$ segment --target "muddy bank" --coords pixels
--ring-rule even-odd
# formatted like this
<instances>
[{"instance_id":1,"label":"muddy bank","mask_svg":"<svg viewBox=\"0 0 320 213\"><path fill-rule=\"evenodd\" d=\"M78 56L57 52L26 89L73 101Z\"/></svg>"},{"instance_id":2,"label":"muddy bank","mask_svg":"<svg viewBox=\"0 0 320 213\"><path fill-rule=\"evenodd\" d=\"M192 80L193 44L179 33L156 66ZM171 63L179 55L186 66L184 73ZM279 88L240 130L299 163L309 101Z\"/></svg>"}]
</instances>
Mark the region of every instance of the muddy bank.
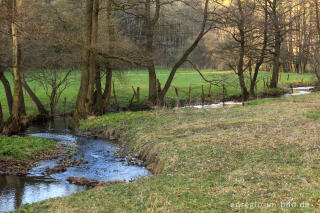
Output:
<instances>
[{"instance_id":1,"label":"muddy bank","mask_svg":"<svg viewBox=\"0 0 320 213\"><path fill-rule=\"evenodd\" d=\"M107 182L95 180L89 180L86 178L70 177L66 180L70 183L75 185L91 187L104 186L109 186L122 183L126 183L123 181L109 181Z\"/></svg>"},{"instance_id":2,"label":"muddy bank","mask_svg":"<svg viewBox=\"0 0 320 213\"><path fill-rule=\"evenodd\" d=\"M69 155L70 155L69 150L66 146L60 144L56 144L56 149L40 153L29 159L24 159L20 160L14 159L0 159L0 176L7 176L5 175L14 176L23 176L27 175L29 171L41 161L45 160L49 160L56 159L61 157L65 157Z\"/></svg>"}]
</instances>

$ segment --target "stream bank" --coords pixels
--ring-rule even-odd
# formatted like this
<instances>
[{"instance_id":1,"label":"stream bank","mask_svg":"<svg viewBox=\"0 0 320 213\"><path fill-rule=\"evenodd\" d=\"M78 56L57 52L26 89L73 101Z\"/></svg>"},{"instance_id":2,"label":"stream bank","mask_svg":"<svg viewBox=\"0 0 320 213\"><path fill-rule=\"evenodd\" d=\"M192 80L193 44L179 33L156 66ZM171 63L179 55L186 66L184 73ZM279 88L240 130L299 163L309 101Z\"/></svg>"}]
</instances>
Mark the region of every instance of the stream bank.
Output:
<instances>
[{"instance_id":1,"label":"stream bank","mask_svg":"<svg viewBox=\"0 0 320 213\"><path fill-rule=\"evenodd\" d=\"M116 151L119 149L117 145L105 140L75 136L71 131L67 129L68 121L66 118L60 117L46 123L36 122L29 126L23 134L25 135L45 138L55 140L58 145L74 148L78 151L71 156L67 157L68 161L62 160L67 158L59 156L59 158L44 160L27 172L26 176L20 176L4 175L0 176L0 212L12 211L19 208L21 205L28 204L51 198L59 197L86 190L88 186L82 186L76 180L85 180L89 185L95 182L97 186L102 185L106 182L116 183L121 182L129 182L151 174L146 168L133 165L129 165L127 161L115 156ZM53 169L62 162L68 165L62 171L50 173L47 169Z\"/></svg>"}]
</instances>

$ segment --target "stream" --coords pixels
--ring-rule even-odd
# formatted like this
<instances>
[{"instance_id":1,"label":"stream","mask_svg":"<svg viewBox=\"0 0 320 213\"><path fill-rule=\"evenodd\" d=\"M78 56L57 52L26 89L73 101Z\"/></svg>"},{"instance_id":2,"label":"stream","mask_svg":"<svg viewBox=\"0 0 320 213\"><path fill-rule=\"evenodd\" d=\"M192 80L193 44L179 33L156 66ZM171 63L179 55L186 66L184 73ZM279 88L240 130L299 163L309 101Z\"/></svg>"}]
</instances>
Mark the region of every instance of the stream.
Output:
<instances>
[{"instance_id":1,"label":"stream","mask_svg":"<svg viewBox=\"0 0 320 213\"><path fill-rule=\"evenodd\" d=\"M66 179L71 176L76 177L84 177L90 180L107 181L114 181L116 180L129 182L151 174L146 168L129 165L127 162L115 157L114 154L119 147L107 141L83 137L74 136L67 127L67 118L60 117L46 123L36 123L30 126L22 135L27 135L48 138L75 148L80 151L72 158L86 160L89 164L81 164L73 167L69 167L66 172L48 175L42 175L47 167L53 168L58 163L59 159L43 161L37 166L32 169L27 176L23 177L11 176L0 176L0 212L12 211L19 208L21 205L33 203L47 199L69 195L78 192L86 190L87 187L70 184ZM292 93L283 95L285 97L309 94L314 87L298 87L292 89ZM235 102L226 102L217 104L189 106L183 108L218 108L227 105L237 105L243 103Z\"/></svg>"},{"instance_id":2,"label":"stream","mask_svg":"<svg viewBox=\"0 0 320 213\"><path fill-rule=\"evenodd\" d=\"M193 105L182 107L183 108L194 108L199 109L216 108L221 108L225 106L232 106L237 105L241 105L244 103L240 102L229 101L227 102L222 102L214 104L204 105ZM286 97L302 95L310 94L315 87L312 86L308 87L300 87L292 88L292 89L291 93L284 94L284 95L280 97Z\"/></svg>"},{"instance_id":3,"label":"stream","mask_svg":"<svg viewBox=\"0 0 320 213\"><path fill-rule=\"evenodd\" d=\"M78 192L86 190L87 187L70 184L66 179L71 176L80 178L84 177L90 180L107 181L124 181L129 182L137 179L143 176L152 175L146 168L131 165L119 158L114 157L114 153L117 151L118 147L108 141L83 137L74 136L67 128L67 119L59 116L52 121L45 123L33 123L22 135L26 135L52 139L59 143L65 144L75 148L79 151L71 158L78 159L83 159L89 162L86 164L82 164L72 167L67 168L66 172L48 175L42 175L47 167L53 168L60 159L42 161L28 173L26 177L8 176L0 176L0 212L6 212L18 209L21 205L35 203L47 199L69 195Z\"/></svg>"}]
</instances>

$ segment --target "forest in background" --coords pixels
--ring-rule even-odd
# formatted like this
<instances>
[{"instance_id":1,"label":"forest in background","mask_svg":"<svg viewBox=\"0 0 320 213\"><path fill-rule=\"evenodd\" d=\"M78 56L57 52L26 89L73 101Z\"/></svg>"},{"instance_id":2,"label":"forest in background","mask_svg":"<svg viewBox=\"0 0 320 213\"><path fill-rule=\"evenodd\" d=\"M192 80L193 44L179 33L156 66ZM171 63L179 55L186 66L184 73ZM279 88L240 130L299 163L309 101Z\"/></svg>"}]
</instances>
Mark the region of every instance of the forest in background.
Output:
<instances>
[{"instance_id":1,"label":"forest in background","mask_svg":"<svg viewBox=\"0 0 320 213\"><path fill-rule=\"evenodd\" d=\"M69 87L75 72L81 71L81 77L77 80L80 85L75 100L73 118L75 124L90 115L99 115L107 112L111 101L114 78L117 77L119 70L147 70L148 80L148 105L165 105L165 99L179 69L193 69L207 84L215 86L223 84L222 80L213 76L203 75L201 69L233 70L235 74L243 102L256 95L256 89L259 82L259 71L269 71L271 75L269 80L265 83L267 88L278 88L280 73L310 74L320 78L319 64L320 60L319 51L320 21L318 0L298 0L294 1L276 0L234 0L230 1L214 0L139 0L122 1L101 0L0 0L0 7L0 79L3 85L10 118L5 120L0 106L0 129L8 135L18 131L28 122L24 96L28 95L37 107L38 113L41 117L53 116L57 105L61 100L61 94ZM49 98L49 110L30 85L35 82L39 84ZM156 69L167 68L168 76L160 81Z\"/></svg>"}]
</instances>

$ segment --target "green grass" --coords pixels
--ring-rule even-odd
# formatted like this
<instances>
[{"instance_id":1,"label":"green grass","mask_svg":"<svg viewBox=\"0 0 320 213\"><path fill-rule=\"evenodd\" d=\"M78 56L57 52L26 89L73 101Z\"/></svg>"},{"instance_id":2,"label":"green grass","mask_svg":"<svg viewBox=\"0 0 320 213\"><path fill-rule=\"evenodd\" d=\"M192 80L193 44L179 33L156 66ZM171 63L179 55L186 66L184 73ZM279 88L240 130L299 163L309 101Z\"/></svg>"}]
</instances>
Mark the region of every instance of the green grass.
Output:
<instances>
[{"instance_id":1,"label":"green grass","mask_svg":"<svg viewBox=\"0 0 320 213\"><path fill-rule=\"evenodd\" d=\"M320 110L311 110L313 111L309 111L307 114L307 118L313 119L314 120L318 120L320 117Z\"/></svg>"},{"instance_id":2,"label":"green grass","mask_svg":"<svg viewBox=\"0 0 320 213\"><path fill-rule=\"evenodd\" d=\"M37 137L26 137L14 136L10 137L0 136L0 159L12 159L16 160L19 159L29 159L42 152L45 151L56 148L55 147L55 142L51 140L39 138Z\"/></svg>"},{"instance_id":3,"label":"green grass","mask_svg":"<svg viewBox=\"0 0 320 213\"><path fill-rule=\"evenodd\" d=\"M233 211L272 212L286 211L295 212L315 212L319 209L320 191L320 160L319 137L320 121L306 116L308 112L315 111L320 108L320 92L310 95L273 99L256 100L243 107L238 106L215 109L174 109L143 112L130 112L106 115L89 121L81 122L81 131L90 131L94 133L106 134L112 132L123 141L129 152L138 153L157 174L152 177L145 177L135 182L115 185L108 187L100 187L66 197L53 199L24 207L21 211L32 212L80 212L84 209L88 212L229 212ZM256 205L263 205L264 209L253 207ZM243 207L247 203L248 208Z\"/></svg>"},{"instance_id":4,"label":"green grass","mask_svg":"<svg viewBox=\"0 0 320 213\"><path fill-rule=\"evenodd\" d=\"M209 92L209 85L200 76L196 71L188 70L179 70L167 95L167 102L173 105L177 102L174 87L178 88L179 92L179 101L184 102L188 101L188 95L189 87L191 87L191 102L201 102L202 84L204 87L204 92L206 96ZM116 71L114 76L117 96L121 106L128 106L133 95L132 86L135 88L140 87L141 91L141 103L132 103L136 105L146 104L148 95L148 76L147 71L138 70L136 71ZM202 73L209 79L223 80L227 90L227 98L232 99L239 97L241 94L237 76L233 71L218 71L206 70ZM67 98L66 111L71 112L74 108L80 83L81 72L75 71L72 76L72 80L73 82L62 95L60 102L57 107L58 112L64 112L64 98ZM304 80L302 83L302 76L291 73L288 81L287 78L288 74L282 72L280 80L280 87L289 87L290 85L305 84L312 84L316 79L313 74L304 74ZM30 86L44 104L48 110L49 108L49 100L40 84L36 82L30 82ZM271 78L271 73L267 72L261 72L258 79L258 95L262 95L269 94L270 91L264 88L264 82ZM9 114L3 86L0 83L0 101L3 106L4 116L6 120ZM25 96L27 111L28 115L35 115L37 110L34 104L28 95ZM222 85L218 86L212 86L211 91L212 99L222 99ZM157 69L157 75L163 87L169 74L169 71L165 69ZM11 74L6 73L7 77L12 84L12 79ZM247 73L246 78L247 83L249 83L249 76ZM115 101L111 98L112 103Z\"/></svg>"}]
</instances>

